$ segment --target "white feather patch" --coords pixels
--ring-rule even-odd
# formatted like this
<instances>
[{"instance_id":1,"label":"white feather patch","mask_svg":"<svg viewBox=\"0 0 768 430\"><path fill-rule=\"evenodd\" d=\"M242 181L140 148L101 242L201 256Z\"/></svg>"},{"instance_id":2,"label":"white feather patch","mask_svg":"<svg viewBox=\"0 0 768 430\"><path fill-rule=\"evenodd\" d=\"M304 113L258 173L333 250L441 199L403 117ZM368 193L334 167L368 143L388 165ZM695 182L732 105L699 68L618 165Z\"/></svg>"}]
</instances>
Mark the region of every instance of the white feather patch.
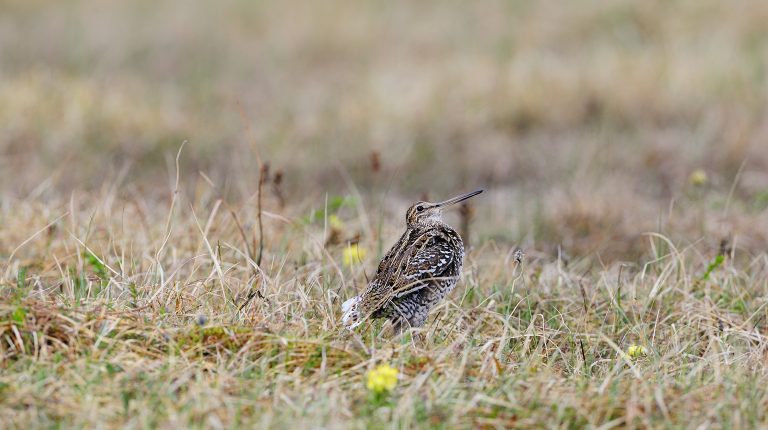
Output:
<instances>
[{"instance_id":1,"label":"white feather patch","mask_svg":"<svg viewBox=\"0 0 768 430\"><path fill-rule=\"evenodd\" d=\"M342 303L342 310L343 314L342 319L344 325L347 329L352 330L363 322L359 317L358 306L361 300L360 296L356 296L350 299L349 299Z\"/></svg>"}]
</instances>

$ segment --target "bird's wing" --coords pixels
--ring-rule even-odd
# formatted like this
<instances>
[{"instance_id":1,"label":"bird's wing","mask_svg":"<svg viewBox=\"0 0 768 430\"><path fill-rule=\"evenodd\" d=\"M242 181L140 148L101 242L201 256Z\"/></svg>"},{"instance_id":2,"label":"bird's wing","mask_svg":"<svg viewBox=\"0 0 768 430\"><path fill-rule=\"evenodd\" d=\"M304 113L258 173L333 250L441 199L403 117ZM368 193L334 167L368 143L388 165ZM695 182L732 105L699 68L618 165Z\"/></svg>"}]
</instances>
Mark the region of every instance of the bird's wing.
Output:
<instances>
[{"instance_id":1,"label":"bird's wing","mask_svg":"<svg viewBox=\"0 0 768 430\"><path fill-rule=\"evenodd\" d=\"M400 275L392 288L392 297L401 297L425 287L429 280L440 280L446 276L448 270L454 263L456 257L454 248L449 241L440 235L431 235L416 243L418 248L407 261Z\"/></svg>"},{"instance_id":2,"label":"bird's wing","mask_svg":"<svg viewBox=\"0 0 768 430\"><path fill-rule=\"evenodd\" d=\"M455 261L454 249L448 239L438 232L430 231L411 238L401 246L388 252L386 264L380 266L376 276L364 294L364 313L376 312L381 309L392 300L411 293L427 286L429 279L439 279L445 276L445 272Z\"/></svg>"}]
</instances>

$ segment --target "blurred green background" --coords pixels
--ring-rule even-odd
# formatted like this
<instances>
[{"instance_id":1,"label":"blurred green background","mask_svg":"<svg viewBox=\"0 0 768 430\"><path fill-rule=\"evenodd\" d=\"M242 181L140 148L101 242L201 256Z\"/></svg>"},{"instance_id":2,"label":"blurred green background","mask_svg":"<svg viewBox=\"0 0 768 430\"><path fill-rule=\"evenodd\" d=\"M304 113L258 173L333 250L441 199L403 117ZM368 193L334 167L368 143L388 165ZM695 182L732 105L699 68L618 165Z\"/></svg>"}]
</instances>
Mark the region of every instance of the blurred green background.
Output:
<instances>
[{"instance_id":1,"label":"blurred green background","mask_svg":"<svg viewBox=\"0 0 768 430\"><path fill-rule=\"evenodd\" d=\"M205 176L233 201L252 195L258 180L257 157L269 162L272 173L279 172L287 205L314 206L327 195L345 194L353 183L366 195L383 195L404 204L424 195L439 198L482 186L489 189L477 218L483 237L569 247L580 254L603 248L616 257L633 255L647 248L640 233L659 230L692 242L703 238L714 246L725 239L752 251L768 245L765 210L768 205L768 81L768 1L530 1L320 2L227 0L215 2L181 0L112 2L81 0L65 1L0 1L0 192L6 201L29 199L54 200L75 190L92 190L108 183L146 195L167 198L175 154L184 140L182 182L189 184Z\"/></svg>"}]
</instances>

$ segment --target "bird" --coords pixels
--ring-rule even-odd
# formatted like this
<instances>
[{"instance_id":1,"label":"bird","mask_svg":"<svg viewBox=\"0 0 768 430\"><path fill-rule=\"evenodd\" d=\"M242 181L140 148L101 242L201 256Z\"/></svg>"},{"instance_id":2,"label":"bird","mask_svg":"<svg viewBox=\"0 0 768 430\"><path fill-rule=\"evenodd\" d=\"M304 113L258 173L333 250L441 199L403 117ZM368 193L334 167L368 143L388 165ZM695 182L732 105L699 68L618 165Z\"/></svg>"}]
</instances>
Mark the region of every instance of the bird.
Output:
<instances>
[{"instance_id":1,"label":"bird","mask_svg":"<svg viewBox=\"0 0 768 430\"><path fill-rule=\"evenodd\" d=\"M464 246L461 236L442 219L442 211L448 207L464 201L483 192L479 189L438 203L420 201L410 206L406 213L406 230L381 260L374 276L363 293L342 303L342 324L349 330L353 330L367 320L382 318L390 320L397 334L409 327L417 328L423 326L430 310L454 289L462 271L464 252Z\"/></svg>"}]
</instances>

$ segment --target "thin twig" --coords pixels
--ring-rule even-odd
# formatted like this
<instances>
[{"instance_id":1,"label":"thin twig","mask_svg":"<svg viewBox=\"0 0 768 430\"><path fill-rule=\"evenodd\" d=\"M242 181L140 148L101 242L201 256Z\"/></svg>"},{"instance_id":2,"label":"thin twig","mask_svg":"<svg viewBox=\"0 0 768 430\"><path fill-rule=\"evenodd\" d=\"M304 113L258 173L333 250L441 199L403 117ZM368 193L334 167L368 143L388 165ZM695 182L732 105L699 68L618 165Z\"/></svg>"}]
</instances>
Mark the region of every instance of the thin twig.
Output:
<instances>
[{"instance_id":1,"label":"thin twig","mask_svg":"<svg viewBox=\"0 0 768 430\"><path fill-rule=\"evenodd\" d=\"M164 239L155 256L155 259L158 265L163 251L171 235L171 224L177 198L179 192L180 172L180 158L183 148L187 142L185 139L180 146L175 159L175 169L176 167L175 183L168 215L166 222Z\"/></svg>"},{"instance_id":2,"label":"thin twig","mask_svg":"<svg viewBox=\"0 0 768 430\"><path fill-rule=\"evenodd\" d=\"M259 233L259 238L258 253L256 259L254 260L257 266L261 266L264 244L264 238L262 216L262 195L263 187L268 169L268 164L261 164L257 193L257 222ZM269 303L269 300L261 293L260 288L253 288L253 285L252 288L245 300L238 310L238 312L242 311L250 302L255 296ZM233 212L237 224L241 230L249 254L249 258L252 258L250 247L249 248L244 233L238 222L236 217ZM257 274L254 284L260 278ZM251 269L255 272L255 268Z\"/></svg>"},{"instance_id":3,"label":"thin twig","mask_svg":"<svg viewBox=\"0 0 768 430\"><path fill-rule=\"evenodd\" d=\"M262 195L263 187L269 167L268 164L261 164L260 171L257 194L257 221L259 233L259 248L256 263L260 267L263 255L264 239L262 217Z\"/></svg>"},{"instance_id":4,"label":"thin twig","mask_svg":"<svg viewBox=\"0 0 768 430\"><path fill-rule=\"evenodd\" d=\"M580 348L583 361L583 364L585 372L588 372L588 369L586 357L584 347L583 340L579 339Z\"/></svg>"}]
</instances>

